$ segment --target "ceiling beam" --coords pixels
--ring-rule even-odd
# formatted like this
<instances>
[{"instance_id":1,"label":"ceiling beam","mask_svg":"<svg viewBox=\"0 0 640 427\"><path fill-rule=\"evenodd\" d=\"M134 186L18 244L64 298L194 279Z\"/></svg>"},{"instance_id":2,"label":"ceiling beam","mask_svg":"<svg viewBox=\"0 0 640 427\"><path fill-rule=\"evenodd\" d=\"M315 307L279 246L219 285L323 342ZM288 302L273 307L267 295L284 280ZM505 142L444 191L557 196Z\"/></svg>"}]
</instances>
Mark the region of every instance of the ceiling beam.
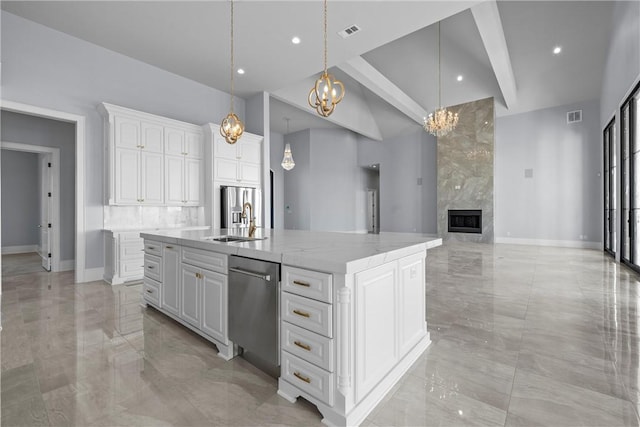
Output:
<instances>
[{"instance_id":1,"label":"ceiling beam","mask_svg":"<svg viewBox=\"0 0 640 427\"><path fill-rule=\"evenodd\" d=\"M426 110L417 103L363 58L360 55L336 66L361 84L376 94L407 116L421 125L427 114Z\"/></svg>"},{"instance_id":2,"label":"ceiling beam","mask_svg":"<svg viewBox=\"0 0 640 427\"><path fill-rule=\"evenodd\" d=\"M488 0L471 7L471 11L483 42L495 75L503 96L507 109L514 106L517 101L517 94L516 83L500 17L497 4L495 0Z\"/></svg>"}]
</instances>

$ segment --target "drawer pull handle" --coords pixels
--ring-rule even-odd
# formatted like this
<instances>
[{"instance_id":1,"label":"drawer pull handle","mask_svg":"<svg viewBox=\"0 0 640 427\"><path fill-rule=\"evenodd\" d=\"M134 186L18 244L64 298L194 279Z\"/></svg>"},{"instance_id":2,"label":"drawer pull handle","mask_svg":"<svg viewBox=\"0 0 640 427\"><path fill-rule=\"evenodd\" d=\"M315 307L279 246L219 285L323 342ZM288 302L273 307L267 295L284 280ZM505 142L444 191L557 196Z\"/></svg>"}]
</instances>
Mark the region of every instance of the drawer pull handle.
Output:
<instances>
[{"instance_id":1,"label":"drawer pull handle","mask_svg":"<svg viewBox=\"0 0 640 427\"><path fill-rule=\"evenodd\" d=\"M155 247L151 246L148 246L147 249L151 250L155 250Z\"/></svg>"},{"instance_id":2,"label":"drawer pull handle","mask_svg":"<svg viewBox=\"0 0 640 427\"><path fill-rule=\"evenodd\" d=\"M167 244L166 248L169 249L173 249L173 246L168 246Z\"/></svg>"},{"instance_id":3,"label":"drawer pull handle","mask_svg":"<svg viewBox=\"0 0 640 427\"><path fill-rule=\"evenodd\" d=\"M147 289L146 292L149 293L153 293L153 291L149 289Z\"/></svg>"},{"instance_id":4,"label":"drawer pull handle","mask_svg":"<svg viewBox=\"0 0 640 427\"><path fill-rule=\"evenodd\" d=\"M152 269L155 267L152 266L148 266L148 269Z\"/></svg>"},{"instance_id":5,"label":"drawer pull handle","mask_svg":"<svg viewBox=\"0 0 640 427\"><path fill-rule=\"evenodd\" d=\"M293 313L300 316L308 318L310 317L310 314L306 312L300 311L296 309L292 311L294 312Z\"/></svg>"},{"instance_id":6,"label":"drawer pull handle","mask_svg":"<svg viewBox=\"0 0 640 427\"><path fill-rule=\"evenodd\" d=\"M307 351L311 351L311 347L308 345L301 343L298 341L294 341L294 344L299 347Z\"/></svg>"},{"instance_id":7,"label":"drawer pull handle","mask_svg":"<svg viewBox=\"0 0 640 427\"><path fill-rule=\"evenodd\" d=\"M296 372L294 372L294 376L303 381L307 383L311 383L311 379L307 377L302 376L300 373Z\"/></svg>"},{"instance_id":8,"label":"drawer pull handle","mask_svg":"<svg viewBox=\"0 0 640 427\"><path fill-rule=\"evenodd\" d=\"M309 283L296 280L295 280L292 282L296 285L307 287L310 287L310 285Z\"/></svg>"}]
</instances>

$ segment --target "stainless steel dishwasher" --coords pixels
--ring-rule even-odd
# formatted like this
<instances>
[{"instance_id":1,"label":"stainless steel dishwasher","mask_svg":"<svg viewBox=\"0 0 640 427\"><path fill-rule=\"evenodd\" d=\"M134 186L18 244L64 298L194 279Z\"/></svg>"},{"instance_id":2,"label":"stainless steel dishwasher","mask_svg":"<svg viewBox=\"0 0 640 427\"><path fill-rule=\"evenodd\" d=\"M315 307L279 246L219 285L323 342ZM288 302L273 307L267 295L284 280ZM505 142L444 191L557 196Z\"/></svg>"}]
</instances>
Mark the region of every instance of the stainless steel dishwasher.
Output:
<instances>
[{"instance_id":1,"label":"stainless steel dishwasher","mask_svg":"<svg viewBox=\"0 0 640 427\"><path fill-rule=\"evenodd\" d=\"M279 376L279 298L280 264L231 255L229 259L229 297L228 301L229 339L243 349L243 357L272 375Z\"/></svg>"}]
</instances>

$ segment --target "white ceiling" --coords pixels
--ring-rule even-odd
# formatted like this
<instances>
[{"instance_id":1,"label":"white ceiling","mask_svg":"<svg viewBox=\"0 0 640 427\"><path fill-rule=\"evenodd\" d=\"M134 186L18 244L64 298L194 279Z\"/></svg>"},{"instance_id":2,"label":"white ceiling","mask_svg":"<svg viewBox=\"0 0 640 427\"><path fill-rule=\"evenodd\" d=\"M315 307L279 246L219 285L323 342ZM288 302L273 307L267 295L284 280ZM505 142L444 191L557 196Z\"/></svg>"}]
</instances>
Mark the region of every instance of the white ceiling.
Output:
<instances>
[{"instance_id":1,"label":"white ceiling","mask_svg":"<svg viewBox=\"0 0 640 427\"><path fill-rule=\"evenodd\" d=\"M434 23L442 19L442 105L453 105L490 96L496 97L497 115L512 114L599 97L611 23L612 1L498 1L498 7L517 88L516 105L507 110L487 52L469 8L480 1L354 1L332 0L328 4L329 46L329 67L360 56L427 111L437 107L437 29ZM2 9L177 74L225 91L229 91L229 1L150 1L130 2L80 1L2 1ZM322 2L315 0L287 1L261 1L235 0L235 47L236 65L247 70L244 76L236 75L236 93L244 98L262 91L277 92L313 76L322 70ZM368 106L383 139L420 125L363 86L337 71L347 82L347 95L361 96ZM287 132L284 117L290 117L290 131L313 127L336 127L335 123L314 115L310 108L304 111L279 100L272 100L271 129L281 133ZM352 24L358 24L363 31L343 40L336 32ZM554 56L550 52L556 44L563 45L562 55ZM299 46L289 42L295 34L303 40ZM459 73L465 76L461 83L454 79Z\"/></svg>"}]
</instances>

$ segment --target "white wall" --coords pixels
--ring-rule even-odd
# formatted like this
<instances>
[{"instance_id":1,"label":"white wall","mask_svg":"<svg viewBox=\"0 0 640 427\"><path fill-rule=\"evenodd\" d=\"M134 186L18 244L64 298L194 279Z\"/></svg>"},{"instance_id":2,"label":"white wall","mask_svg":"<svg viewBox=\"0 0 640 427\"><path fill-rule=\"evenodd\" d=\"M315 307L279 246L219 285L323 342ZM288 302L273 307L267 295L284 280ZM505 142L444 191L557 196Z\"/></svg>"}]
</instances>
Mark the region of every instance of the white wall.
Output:
<instances>
[{"instance_id":1,"label":"white wall","mask_svg":"<svg viewBox=\"0 0 640 427\"><path fill-rule=\"evenodd\" d=\"M616 1L614 6L612 32L607 59L604 70L603 82L601 94L601 103L600 128L603 129L619 108L626 94L631 90L633 85L640 77L640 1Z\"/></svg>"},{"instance_id":2,"label":"white wall","mask_svg":"<svg viewBox=\"0 0 640 427\"><path fill-rule=\"evenodd\" d=\"M284 175L284 229L311 230L311 200L313 188L311 175L310 140L311 129L306 129L301 131L285 135L284 142L290 144L293 156L296 166L291 171L287 171Z\"/></svg>"},{"instance_id":3,"label":"white wall","mask_svg":"<svg viewBox=\"0 0 640 427\"><path fill-rule=\"evenodd\" d=\"M107 102L196 124L211 122L218 123L228 113L229 97L227 93L214 89L35 23L3 11L1 11L2 91L3 99L86 116L86 170L90 172L86 177L86 268L103 267L103 151L102 120L95 107L101 102ZM238 114L244 117L245 101L237 98L234 106Z\"/></svg>"},{"instance_id":4,"label":"white wall","mask_svg":"<svg viewBox=\"0 0 640 427\"><path fill-rule=\"evenodd\" d=\"M529 240L536 243L585 245L595 247L601 241L602 207L602 149L599 122L600 113L598 100L585 102L497 118L495 129L495 191L496 209L495 230L497 243L507 238ZM583 122L566 124L566 112L583 109ZM525 178L525 169L533 169L533 178Z\"/></svg>"},{"instance_id":5,"label":"white wall","mask_svg":"<svg viewBox=\"0 0 640 427\"><path fill-rule=\"evenodd\" d=\"M7 150L1 150L1 170L2 176L1 180L2 226L2 247L39 245L39 230L37 226L40 222L40 199L39 184L40 178L38 154Z\"/></svg>"},{"instance_id":6,"label":"white wall","mask_svg":"<svg viewBox=\"0 0 640 427\"><path fill-rule=\"evenodd\" d=\"M69 123L10 112L2 112L0 118L0 139L5 142L11 142L59 148L60 153L60 260L67 261L75 259L75 126ZM7 173L3 170L2 177L12 179L11 173ZM3 231L3 238L2 245L7 247L6 236ZM3 202L3 212L6 206Z\"/></svg>"}]
</instances>

